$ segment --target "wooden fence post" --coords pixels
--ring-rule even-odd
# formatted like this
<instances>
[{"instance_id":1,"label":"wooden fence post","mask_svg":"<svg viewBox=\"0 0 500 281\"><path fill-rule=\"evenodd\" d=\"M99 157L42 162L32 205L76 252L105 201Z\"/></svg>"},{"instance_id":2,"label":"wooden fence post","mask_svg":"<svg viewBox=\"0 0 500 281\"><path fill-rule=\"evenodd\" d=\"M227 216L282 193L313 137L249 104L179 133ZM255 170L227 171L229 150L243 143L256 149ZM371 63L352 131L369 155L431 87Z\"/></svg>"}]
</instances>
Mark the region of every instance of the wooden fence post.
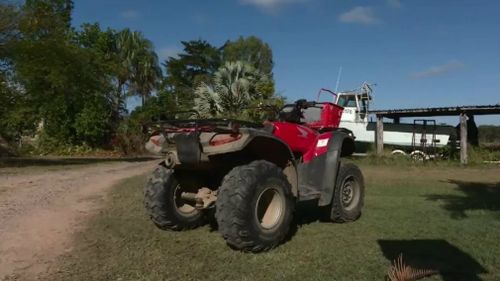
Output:
<instances>
[{"instance_id":1,"label":"wooden fence post","mask_svg":"<svg viewBox=\"0 0 500 281\"><path fill-rule=\"evenodd\" d=\"M466 165L468 162L467 145L468 147L467 138L467 116L465 113L461 113L460 116L460 161L462 165Z\"/></svg>"},{"instance_id":2,"label":"wooden fence post","mask_svg":"<svg viewBox=\"0 0 500 281\"><path fill-rule=\"evenodd\" d=\"M376 154L380 156L382 155L384 150L383 145L383 116L379 115L377 115L376 128L375 138L376 148Z\"/></svg>"}]
</instances>

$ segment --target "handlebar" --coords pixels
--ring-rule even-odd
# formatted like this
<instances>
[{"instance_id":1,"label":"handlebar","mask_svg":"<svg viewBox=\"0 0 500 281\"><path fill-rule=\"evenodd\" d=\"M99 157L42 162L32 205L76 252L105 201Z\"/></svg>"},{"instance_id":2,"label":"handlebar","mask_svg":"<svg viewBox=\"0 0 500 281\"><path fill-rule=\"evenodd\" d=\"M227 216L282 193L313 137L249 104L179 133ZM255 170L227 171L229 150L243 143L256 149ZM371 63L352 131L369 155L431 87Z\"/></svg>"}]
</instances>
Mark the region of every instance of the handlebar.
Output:
<instances>
[{"instance_id":1,"label":"handlebar","mask_svg":"<svg viewBox=\"0 0 500 281\"><path fill-rule=\"evenodd\" d=\"M295 102L295 106L299 109L307 109L308 107L312 107L316 106L317 102L313 101L307 101L304 99L300 99Z\"/></svg>"}]
</instances>

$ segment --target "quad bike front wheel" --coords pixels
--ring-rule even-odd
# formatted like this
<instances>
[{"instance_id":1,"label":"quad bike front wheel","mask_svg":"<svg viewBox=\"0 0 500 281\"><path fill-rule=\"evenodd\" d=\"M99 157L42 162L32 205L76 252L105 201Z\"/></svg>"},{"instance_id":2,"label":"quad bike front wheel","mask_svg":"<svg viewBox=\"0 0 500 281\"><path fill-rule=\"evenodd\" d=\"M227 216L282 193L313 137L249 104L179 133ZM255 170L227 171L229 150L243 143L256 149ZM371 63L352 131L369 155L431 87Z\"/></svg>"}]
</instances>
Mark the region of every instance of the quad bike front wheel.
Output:
<instances>
[{"instance_id":1,"label":"quad bike front wheel","mask_svg":"<svg viewBox=\"0 0 500 281\"><path fill-rule=\"evenodd\" d=\"M348 163L343 160L341 160L333 195L330 218L335 222L349 222L358 219L361 215L361 211L364 204L364 181L363 176L359 168L354 163Z\"/></svg>"},{"instance_id":2,"label":"quad bike front wheel","mask_svg":"<svg viewBox=\"0 0 500 281\"><path fill-rule=\"evenodd\" d=\"M149 179L144 190L144 205L147 213L156 226L164 230L172 230L177 231L191 229L201 225L205 222L205 216L201 211L196 209L194 203L186 201L181 198L181 193L197 187L190 184L186 181L179 182L173 170L160 165L158 166Z\"/></svg>"},{"instance_id":3,"label":"quad bike front wheel","mask_svg":"<svg viewBox=\"0 0 500 281\"><path fill-rule=\"evenodd\" d=\"M219 194L216 204L216 215L219 231L230 246L236 249L253 252L259 252L272 249L282 242L288 233L292 219L295 203L290 184L279 167L267 161L259 160L246 165L236 167L226 175L219 190Z\"/></svg>"}]
</instances>

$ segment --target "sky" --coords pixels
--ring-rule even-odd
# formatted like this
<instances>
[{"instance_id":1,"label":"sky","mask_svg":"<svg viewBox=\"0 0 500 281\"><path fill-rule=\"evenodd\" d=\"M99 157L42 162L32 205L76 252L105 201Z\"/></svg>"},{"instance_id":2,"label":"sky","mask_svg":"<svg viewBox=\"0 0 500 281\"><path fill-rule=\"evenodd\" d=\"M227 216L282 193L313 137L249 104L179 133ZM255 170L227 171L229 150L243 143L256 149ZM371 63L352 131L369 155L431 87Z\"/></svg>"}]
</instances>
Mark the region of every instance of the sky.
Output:
<instances>
[{"instance_id":1,"label":"sky","mask_svg":"<svg viewBox=\"0 0 500 281\"><path fill-rule=\"evenodd\" d=\"M203 39L218 47L228 40L233 40L241 36L255 35L270 45L273 51L276 91L291 101L301 98L314 99L319 88L335 89L338 73L342 69L338 91L358 88L365 81L375 84L373 109L384 109L489 104L500 104L500 1L492 0L318 0L156 0L131 1L127 0L76 0L72 24L77 27L86 22L99 22L101 26L119 29L127 27L141 32L153 42L161 61L182 51L181 41ZM475 117L478 124L500 124L500 115ZM457 117L440 119L454 125L459 121Z\"/></svg>"}]
</instances>

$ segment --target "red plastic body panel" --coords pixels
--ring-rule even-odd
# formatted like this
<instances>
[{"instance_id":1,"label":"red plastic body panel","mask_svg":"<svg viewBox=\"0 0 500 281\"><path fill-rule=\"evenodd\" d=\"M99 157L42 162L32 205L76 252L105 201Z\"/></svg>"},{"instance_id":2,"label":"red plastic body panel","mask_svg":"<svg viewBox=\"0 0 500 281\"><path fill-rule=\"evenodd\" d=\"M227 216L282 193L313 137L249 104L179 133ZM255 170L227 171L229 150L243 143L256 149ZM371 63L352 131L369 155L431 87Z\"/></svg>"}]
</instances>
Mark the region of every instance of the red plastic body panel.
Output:
<instances>
[{"instance_id":1,"label":"red plastic body panel","mask_svg":"<svg viewBox=\"0 0 500 281\"><path fill-rule=\"evenodd\" d=\"M343 107L327 102L324 103L321 103L322 107L319 120L303 124L298 124L286 122L271 122L274 126L273 134L288 144L291 150L295 153L302 155L303 162L306 163L319 156L327 152L328 142L332 135L331 130L338 128L343 110ZM327 131L323 133L318 133L321 131Z\"/></svg>"},{"instance_id":2,"label":"red plastic body panel","mask_svg":"<svg viewBox=\"0 0 500 281\"><path fill-rule=\"evenodd\" d=\"M301 125L292 123L284 122L272 122L274 126L274 130L273 134L288 144L288 145L293 152L303 154L307 153L314 144L317 138L318 133L314 130L308 127Z\"/></svg>"},{"instance_id":3,"label":"red plastic body panel","mask_svg":"<svg viewBox=\"0 0 500 281\"><path fill-rule=\"evenodd\" d=\"M304 154L303 155L303 162L306 163L310 161L316 157L321 155L327 152L328 144L332 134L331 132L327 132L322 134L317 135L316 141L315 141L313 146Z\"/></svg>"},{"instance_id":4,"label":"red plastic body panel","mask_svg":"<svg viewBox=\"0 0 500 281\"><path fill-rule=\"evenodd\" d=\"M290 148L294 153L300 153L303 157L303 162L306 163L310 161L314 158L322 154L327 152L328 142L331 136L331 132L328 132L320 134L317 131L305 126L297 124L284 122L273 122L274 128L273 134L288 144Z\"/></svg>"},{"instance_id":5,"label":"red plastic body panel","mask_svg":"<svg viewBox=\"0 0 500 281\"><path fill-rule=\"evenodd\" d=\"M329 129L334 129L338 128L343 111L343 107L337 105L332 103L324 102L326 103L321 103L323 107L321 113L320 120L319 120L305 124L311 128L320 130Z\"/></svg>"}]
</instances>

